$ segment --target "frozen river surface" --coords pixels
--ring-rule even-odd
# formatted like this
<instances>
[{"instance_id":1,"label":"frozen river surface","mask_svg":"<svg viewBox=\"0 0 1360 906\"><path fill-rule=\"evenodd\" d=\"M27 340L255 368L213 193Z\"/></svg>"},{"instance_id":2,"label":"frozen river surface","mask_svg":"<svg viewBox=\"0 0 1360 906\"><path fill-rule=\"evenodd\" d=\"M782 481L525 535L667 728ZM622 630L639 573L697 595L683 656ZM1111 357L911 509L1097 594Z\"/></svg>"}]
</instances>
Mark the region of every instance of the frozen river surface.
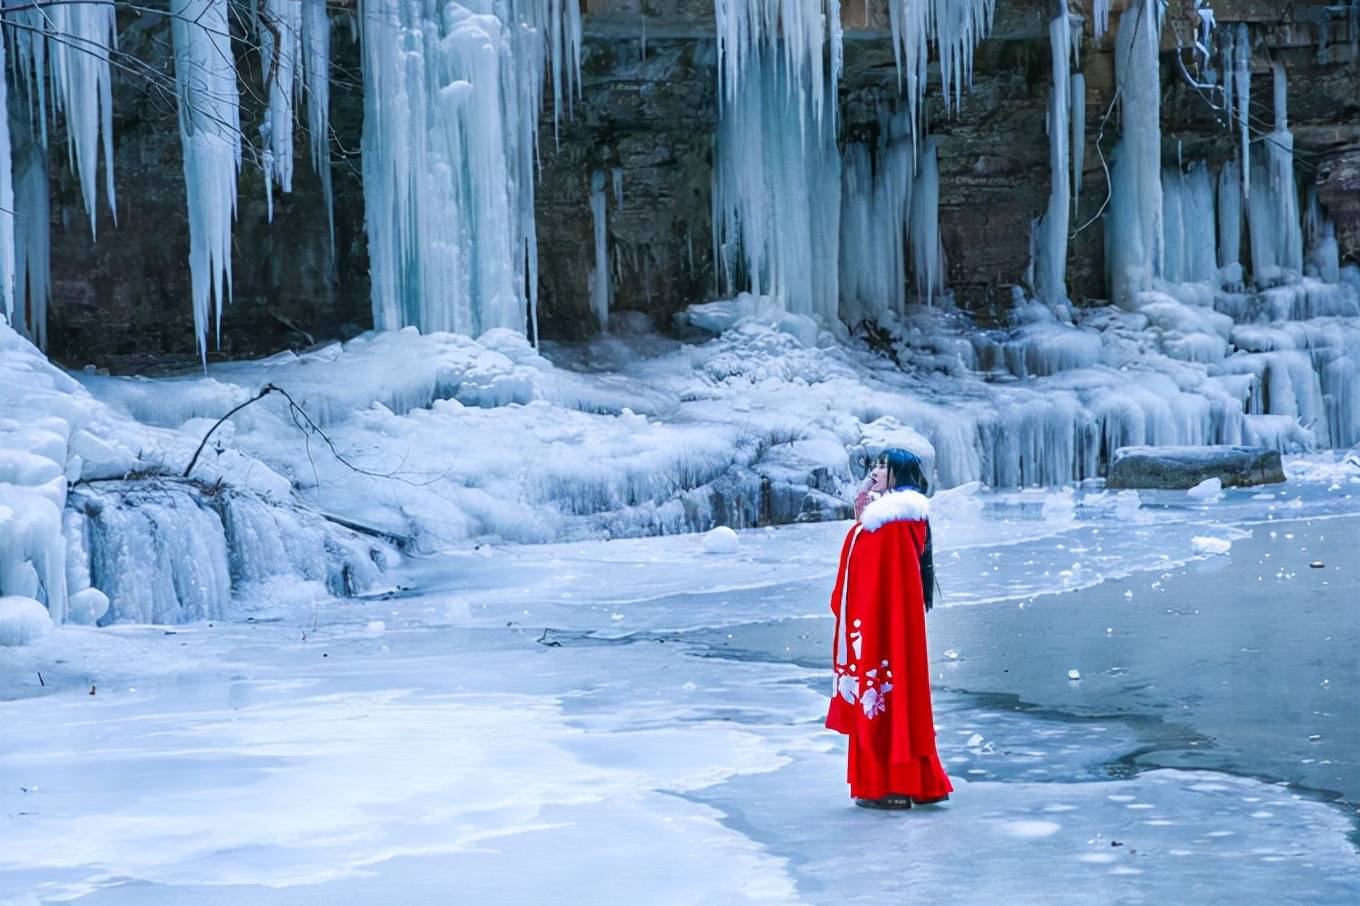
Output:
<instances>
[{"instance_id":1,"label":"frozen river surface","mask_svg":"<svg viewBox=\"0 0 1360 906\"><path fill-rule=\"evenodd\" d=\"M1359 480L1339 474L1203 504L1180 493L945 495L935 517L946 605L929 616L940 750L958 790L949 804L897 814L855 810L845 792L843 742L823 729L829 623L826 601L843 524L745 533L735 555L707 555L694 537L484 549L421 560L394 576L394 592L340 603L305 588L260 588L229 621L173 626L65 627L33 646L0 654L0 904L273 904L846 903L1360 903L1355 805L1360 801L1360 620L1356 619Z\"/></svg>"}]
</instances>

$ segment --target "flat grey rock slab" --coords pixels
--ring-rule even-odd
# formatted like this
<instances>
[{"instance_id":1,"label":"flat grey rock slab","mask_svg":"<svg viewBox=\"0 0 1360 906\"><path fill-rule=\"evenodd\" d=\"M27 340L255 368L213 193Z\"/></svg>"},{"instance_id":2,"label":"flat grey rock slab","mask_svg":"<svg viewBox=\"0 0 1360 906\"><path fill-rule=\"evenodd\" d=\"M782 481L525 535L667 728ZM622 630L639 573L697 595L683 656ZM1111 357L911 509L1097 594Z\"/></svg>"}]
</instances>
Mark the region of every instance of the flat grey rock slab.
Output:
<instances>
[{"instance_id":1,"label":"flat grey rock slab","mask_svg":"<svg viewBox=\"0 0 1360 906\"><path fill-rule=\"evenodd\" d=\"M1115 452L1105 486L1114 489L1144 488L1149 489L1189 489L1210 478L1217 477L1225 487L1245 487L1286 481L1279 451L1247 446L1141 446L1121 448Z\"/></svg>"}]
</instances>

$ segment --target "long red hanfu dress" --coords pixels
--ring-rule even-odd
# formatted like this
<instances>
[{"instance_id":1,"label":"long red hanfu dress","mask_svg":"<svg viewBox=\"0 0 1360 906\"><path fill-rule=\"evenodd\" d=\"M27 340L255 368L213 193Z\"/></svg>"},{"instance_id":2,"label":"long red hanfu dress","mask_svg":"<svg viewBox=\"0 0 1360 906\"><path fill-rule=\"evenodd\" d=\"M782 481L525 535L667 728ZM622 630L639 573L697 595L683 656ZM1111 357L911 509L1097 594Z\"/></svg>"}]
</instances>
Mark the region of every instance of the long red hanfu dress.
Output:
<instances>
[{"instance_id":1,"label":"long red hanfu dress","mask_svg":"<svg viewBox=\"0 0 1360 906\"><path fill-rule=\"evenodd\" d=\"M920 560L928 538L928 498L914 490L896 490L870 503L845 539L831 607L837 619L833 651L835 682L826 727L849 736L848 780L852 798L875 799L892 794L928 799L942 797L953 789L937 755L931 700L925 626L925 610Z\"/></svg>"}]
</instances>

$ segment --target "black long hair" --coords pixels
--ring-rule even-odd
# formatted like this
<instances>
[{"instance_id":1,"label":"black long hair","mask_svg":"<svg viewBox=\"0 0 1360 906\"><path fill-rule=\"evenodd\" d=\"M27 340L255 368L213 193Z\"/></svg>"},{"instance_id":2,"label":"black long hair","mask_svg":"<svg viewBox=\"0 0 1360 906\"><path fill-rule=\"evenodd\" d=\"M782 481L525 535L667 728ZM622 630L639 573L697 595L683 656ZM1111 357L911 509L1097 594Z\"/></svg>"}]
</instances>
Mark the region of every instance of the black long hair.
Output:
<instances>
[{"instance_id":1,"label":"black long hair","mask_svg":"<svg viewBox=\"0 0 1360 906\"><path fill-rule=\"evenodd\" d=\"M902 448L890 448L883 451L878 458L878 462L886 465L889 471L889 481L889 490L911 489L928 496L929 487L921 458L914 453Z\"/></svg>"}]
</instances>

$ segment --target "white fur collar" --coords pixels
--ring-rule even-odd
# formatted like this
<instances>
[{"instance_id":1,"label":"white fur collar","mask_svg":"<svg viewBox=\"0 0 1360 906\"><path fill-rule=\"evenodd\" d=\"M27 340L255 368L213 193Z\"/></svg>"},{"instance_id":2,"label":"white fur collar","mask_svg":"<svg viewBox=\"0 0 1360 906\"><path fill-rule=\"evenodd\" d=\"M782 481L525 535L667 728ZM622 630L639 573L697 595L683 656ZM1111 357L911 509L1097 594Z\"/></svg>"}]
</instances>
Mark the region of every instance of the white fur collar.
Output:
<instances>
[{"instance_id":1,"label":"white fur collar","mask_svg":"<svg viewBox=\"0 0 1360 906\"><path fill-rule=\"evenodd\" d=\"M927 520L929 513L929 500L922 494L915 490L903 489L889 492L866 506L862 512L860 521L865 530L872 532L891 522L917 520Z\"/></svg>"}]
</instances>

